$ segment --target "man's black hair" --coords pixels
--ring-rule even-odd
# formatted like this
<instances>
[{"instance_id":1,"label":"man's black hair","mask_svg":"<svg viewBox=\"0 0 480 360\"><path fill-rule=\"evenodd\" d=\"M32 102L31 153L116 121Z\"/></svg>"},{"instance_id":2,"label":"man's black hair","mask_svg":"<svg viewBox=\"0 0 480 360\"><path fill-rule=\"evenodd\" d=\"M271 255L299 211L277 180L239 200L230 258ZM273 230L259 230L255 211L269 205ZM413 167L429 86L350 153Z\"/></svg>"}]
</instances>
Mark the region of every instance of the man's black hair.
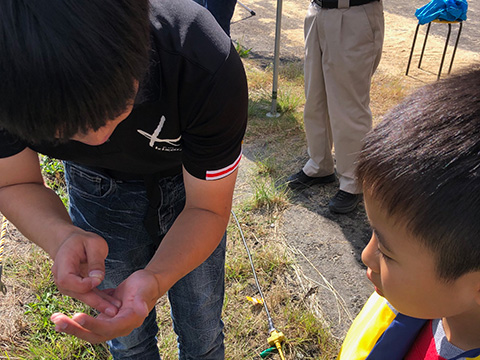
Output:
<instances>
[{"instance_id":1,"label":"man's black hair","mask_svg":"<svg viewBox=\"0 0 480 360\"><path fill-rule=\"evenodd\" d=\"M150 32L148 0L1 0L0 5L0 127L25 140L32 142L52 141L57 135L66 140L76 133L99 128L122 113L135 96L134 80L140 81L147 69L150 43Z\"/></svg>"},{"instance_id":2,"label":"man's black hair","mask_svg":"<svg viewBox=\"0 0 480 360\"><path fill-rule=\"evenodd\" d=\"M480 66L471 70L424 87L409 97L386 116L384 120L367 135L364 147L359 159L357 175L366 192L370 192L388 214L406 225L408 230L435 254L437 275L446 281L453 280L466 273L480 270Z\"/></svg>"}]
</instances>

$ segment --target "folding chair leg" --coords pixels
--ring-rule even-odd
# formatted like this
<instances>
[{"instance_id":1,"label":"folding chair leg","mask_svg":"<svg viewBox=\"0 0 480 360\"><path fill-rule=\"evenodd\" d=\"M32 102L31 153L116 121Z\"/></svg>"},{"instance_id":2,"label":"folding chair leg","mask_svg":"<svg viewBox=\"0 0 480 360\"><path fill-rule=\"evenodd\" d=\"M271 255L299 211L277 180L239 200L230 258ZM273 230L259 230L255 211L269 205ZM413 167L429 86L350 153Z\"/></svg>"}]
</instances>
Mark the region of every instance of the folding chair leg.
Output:
<instances>
[{"instance_id":1,"label":"folding chair leg","mask_svg":"<svg viewBox=\"0 0 480 360\"><path fill-rule=\"evenodd\" d=\"M455 21L451 22L434 20L433 22L442 23L447 23L448 27L448 30L442 55L440 65L437 76L437 80L439 80L442 74L443 67L448 47L452 29L452 23L458 23L459 27L455 43L448 70L448 75L451 72L456 52L459 42L460 36L462 31L463 23L462 21ZM420 24L417 24L408 61L405 75L408 75L412 60L418 34L420 26ZM418 68L420 68L422 63L423 57L426 47L431 25L431 21L427 27L423 44L418 64Z\"/></svg>"},{"instance_id":2,"label":"folding chair leg","mask_svg":"<svg viewBox=\"0 0 480 360\"><path fill-rule=\"evenodd\" d=\"M415 32L411 49L407 66L406 73L405 75L408 75L409 70L413 54L415 46L418 33L420 25L421 24L417 24L417 26Z\"/></svg>"},{"instance_id":3,"label":"folding chair leg","mask_svg":"<svg viewBox=\"0 0 480 360\"><path fill-rule=\"evenodd\" d=\"M449 40L451 33L451 25L449 22L448 27L448 31L445 44L444 49L441 60L439 71L437 76L437 80L439 80L441 76L442 69L444 61L448 46Z\"/></svg>"},{"instance_id":4,"label":"folding chair leg","mask_svg":"<svg viewBox=\"0 0 480 360\"><path fill-rule=\"evenodd\" d=\"M450 64L448 72L448 74L450 74L453 64L453 63L455 56L457 48L459 41L460 35L462 30L463 22L460 22L456 40Z\"/></svg>"},{"instance_id":5,"label":"folding chair leg","mask_svg":"<svg viewBox=\"0 0 480 360\"><path fill-rule=\"evenodd\" d=\"M427 41L430 29L431 23L432 22L429 22L427 28L423 45L419 61L418 66L418 68L420 68L426 46Z\"/></svg>"}]
</instances>

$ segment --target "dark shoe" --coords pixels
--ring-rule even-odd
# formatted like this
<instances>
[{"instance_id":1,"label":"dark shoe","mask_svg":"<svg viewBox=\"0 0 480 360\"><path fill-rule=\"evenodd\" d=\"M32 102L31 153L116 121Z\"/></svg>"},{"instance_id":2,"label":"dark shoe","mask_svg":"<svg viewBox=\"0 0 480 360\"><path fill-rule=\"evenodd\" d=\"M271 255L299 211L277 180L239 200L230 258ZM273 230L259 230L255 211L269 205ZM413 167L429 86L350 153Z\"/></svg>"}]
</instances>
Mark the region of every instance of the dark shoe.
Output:
<instances>
[{"instance_id":1,"label":"dark shoe","mask_svg":"<svg viewBox=\"0 0 480 360\"><path fill-rule=\"evenodd\" d=\"M362 200L362 194L353 194L346 192L340 189L330 201L328 207L331 212L340 213L345 214L343 213L348 213L356 209L357 204Z\"/></svg>"},{"instance_id":2,"label":"dark shoe","mask_svg":"<svg viewBox=\"0 0 480 360\"><path fill-rule=\"evenodd\" d=\"M335 181L335 174L330 175L321 177L311 177L307 175L301 169L299 172L291 176L287 179L287 183L290 188L295 189L305 188L312 185L317 184L323 184L330 183Z\"/></svg>"}]
</instances>

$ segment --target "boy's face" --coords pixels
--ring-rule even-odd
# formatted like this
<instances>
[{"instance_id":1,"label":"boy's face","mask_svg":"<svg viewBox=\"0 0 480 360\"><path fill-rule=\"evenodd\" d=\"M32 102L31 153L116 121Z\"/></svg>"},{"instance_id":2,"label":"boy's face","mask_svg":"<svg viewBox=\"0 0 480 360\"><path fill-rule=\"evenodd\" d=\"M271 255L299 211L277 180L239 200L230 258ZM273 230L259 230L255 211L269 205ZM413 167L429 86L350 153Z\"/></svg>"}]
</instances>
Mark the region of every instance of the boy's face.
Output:
<instances>
[{"instance_id":1,"label":"boy's face","mask_svg":"<svg viewBox=\"0 0 480 360\"><path fill-rule=\"evenodd\" d=\"M366 191L365 196L365 205L369 220L373 230L372 236L362 254L362 260L367 267L367 276L374 285L377 293L386 298L396 310L406 315L419 318L431 319L454 316L476 307L474 286L472 286L472 273L466 274L451 282L446 282L438 277L435 268L435 260L433 252L422 245L420 241L408 232L403 222L396 218L389 217L378 201Z\"/></svg>"}]
</instances>

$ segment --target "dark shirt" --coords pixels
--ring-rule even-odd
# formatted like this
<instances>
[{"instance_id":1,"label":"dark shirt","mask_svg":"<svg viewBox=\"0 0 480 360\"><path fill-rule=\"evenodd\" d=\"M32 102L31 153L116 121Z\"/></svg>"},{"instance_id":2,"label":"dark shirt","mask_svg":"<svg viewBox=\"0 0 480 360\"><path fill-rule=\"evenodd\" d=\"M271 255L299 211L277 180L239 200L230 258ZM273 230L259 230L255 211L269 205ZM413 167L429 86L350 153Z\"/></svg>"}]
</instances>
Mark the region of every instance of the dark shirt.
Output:
<instances>
[{"instance_id":1,"label":"dark shirt","mask_svg":"<svg viewBox=\"0 0 480 360\"><path fill-rule=\"evenodd\" d=\"M145 175L170 176L180 173L182 164L190 174L200 179L214 179L226 174L238 164L247 118L247 83L242 63L230 40L218 26L206 9L191 5L191 0L152 0L151 5L152 45L150 70L141 84L132 113L118 125L107 143L97 146L91 146L75 141L69 141L64 144L29 144L0 129L0 157L12 156L28 147L43 154L60 159L73 161L88 166L121 173Z\"/></svg>"}]
</instances>

